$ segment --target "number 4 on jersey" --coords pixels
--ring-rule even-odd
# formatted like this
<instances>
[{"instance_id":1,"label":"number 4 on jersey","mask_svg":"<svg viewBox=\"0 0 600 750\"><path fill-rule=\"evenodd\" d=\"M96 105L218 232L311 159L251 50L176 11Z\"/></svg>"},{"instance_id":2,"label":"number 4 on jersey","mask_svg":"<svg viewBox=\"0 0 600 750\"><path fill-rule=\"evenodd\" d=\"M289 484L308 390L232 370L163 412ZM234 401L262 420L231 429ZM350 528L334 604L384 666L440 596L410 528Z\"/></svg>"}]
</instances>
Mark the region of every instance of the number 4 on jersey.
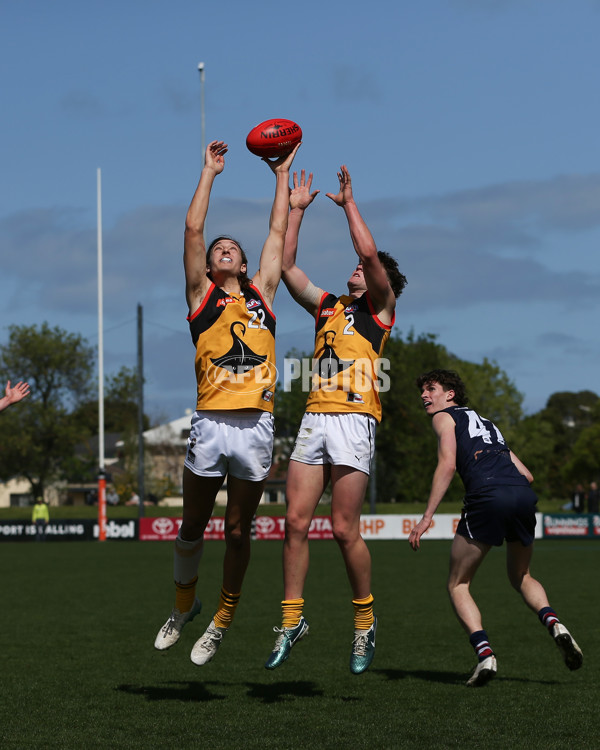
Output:
<instances>
[{"instance_id":1,"label":"number 4 on jersey","mask_svg":"<svg viewBox=\"0 0 600 750\"><path fill-rule=\"evenodd\" d=\"M480 437L485 443L492 444L492 439L490 431L486 426L486 424L494 429L498 442L504 445L505 441L502 435L494 423L482 418L475 412L471 410L467 410L467 414L469 419L469 435L471 438Z\"/></svg>"}]
</instances>

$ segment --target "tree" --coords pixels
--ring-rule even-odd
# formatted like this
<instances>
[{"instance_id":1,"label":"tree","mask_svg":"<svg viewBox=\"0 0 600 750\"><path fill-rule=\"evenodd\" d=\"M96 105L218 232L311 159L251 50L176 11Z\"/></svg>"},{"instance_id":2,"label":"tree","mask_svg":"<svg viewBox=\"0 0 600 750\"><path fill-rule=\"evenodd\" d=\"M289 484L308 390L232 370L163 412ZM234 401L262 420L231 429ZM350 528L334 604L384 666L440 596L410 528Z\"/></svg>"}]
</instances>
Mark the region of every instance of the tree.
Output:
<instances>
[{"instance_id":1,"label":"tree","mask_svg":"<svg viewBox=\"0 0 600 750\"><path fill-rule=\"evenodd\" d=\"M599 396L590 390L576 392L556 392L550 396L544 409L531 419L537 424L537 434L552 436L551 441L546 441L546 448L537 467L535 463L530 467L536 478L535 487L539 494L554 497L569 497L575 484L592 478L590 465L594 463L593 457L583 458L587 451L587 445L594 446L593 429L598 423L599 414L598 409ZM579 471L583 472L583 476L578 476Z\"/></svg>"},{"instance_id":2,"label":"tree","mask_svg":"<svg viewBox=\"0 0 600 750\"><path fill-rule=\"evenodd\" d=\"M565 420L571 443L568 453L561 465L561 477L564 487L571 489L578 483L587 484L600 478L600 400L593 392L586 391L575 394L573 407L569 414L569 418Z\"/></svg>"},{"instance_id":3,"label":"tree","mask_svg":"<svg viewBox=\"0 0 600 750\"><path fill-rule=\"evenodd\" d=\"M0 347L0 375L5 383L7 379L24 379L31 385L31 395L16 407L3 414L0 423L0 479L5 480L15 476L25 477L30 483L34 496L43 495L45 486L51 481L68 477L77 462L74 450L82 438L81 424L72 416L79 404L88 397L94 361L94 352L80 335L70 333L58 327L52 328L45 322L40 326L9 326L9 341Z\"/></svg>"},{"instance_id":4,"label":"tree","mask_svg":"<svg viewBox=\"0 0 600 750\"><path fill-rule=\"evenodd\" d=\"M129 433L137 435L138 425L138 377L136 369L123 366L116 374L108 375L105 380L104 397L104 428L107 433ZM98 412L97 385L94 385L94 391L89 400L80 404L74 415L91 434L96 435L98 431ZM149 416L143 415L143 430L149 429L150 424Z\"/></svg>"}]
</instances>

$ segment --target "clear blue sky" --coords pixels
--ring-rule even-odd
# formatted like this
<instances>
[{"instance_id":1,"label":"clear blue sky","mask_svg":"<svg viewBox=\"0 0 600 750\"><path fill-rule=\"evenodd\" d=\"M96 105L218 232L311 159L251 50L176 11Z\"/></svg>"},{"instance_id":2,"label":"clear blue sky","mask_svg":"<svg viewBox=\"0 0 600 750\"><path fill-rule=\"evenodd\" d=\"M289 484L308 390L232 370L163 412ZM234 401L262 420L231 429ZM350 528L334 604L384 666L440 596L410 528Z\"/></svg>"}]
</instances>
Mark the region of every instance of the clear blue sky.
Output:
<instances>
[{"instance_id":1,"label":"clear blue sky","mask_svg":"<svg viewBox=\"0 0 600 750\"><path fill-rule=\"evenodd\" d=\"M8 325L49 323L83 334L93 346L97 343L96 250L96 170L101 167L103 184L105 353L106 373L136 364L136 304L144 306L146 409L155 420L179 417L194 404L193 350L187 327L181 255L184 216L199 176L201 149L199 61L206 63L206 138L226 140L230 146L225 172L215 181L207 234L226 232L240 238L249 253L252 273L266 234L274 181L268 167L244 148L250 127L274 115L298 121L305 137L294 166L315 172L315 186L322 191L304 221L299 260L317 285L341 293L355 260L343 214L324 195L337 189L336 171L343 162L351 171L356 200L380 247L396 255L409 283L397 306L397 331L438 334L440 342L462 359L496 361L524 395L526 412L538 411L554 391L600 390L598 332L600 317L600 101L597 78L600 67L600 0L395 0L388 2L221 3L210 6L196 1L26 1L1 4L0 35L2 138L0 145L0 341L6 341ZM311 350L311 321L281 286L276 299L280 359L291 346Z\"/></svg>"}]
</instances>

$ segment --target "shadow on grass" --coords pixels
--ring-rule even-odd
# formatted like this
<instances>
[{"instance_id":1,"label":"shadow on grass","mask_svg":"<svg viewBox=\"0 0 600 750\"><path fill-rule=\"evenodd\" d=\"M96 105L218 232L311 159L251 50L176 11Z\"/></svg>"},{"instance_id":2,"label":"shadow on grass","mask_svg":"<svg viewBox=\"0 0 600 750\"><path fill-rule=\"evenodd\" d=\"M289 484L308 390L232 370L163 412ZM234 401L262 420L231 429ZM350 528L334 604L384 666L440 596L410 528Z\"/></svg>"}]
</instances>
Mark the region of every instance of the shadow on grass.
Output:
<instances>
[{"instance_id":1,"label":"shadow on grass","mask_svg":"<svg viewBox=\"0 0 600 750\"><path fill-rule=\"evenodd\" d=\"M118 685L115 689L124 693L141 696L150 702L155 701L208 702L218 700L228 700L230 696L213 692L206 686L211 685L225 685L220 682L209 683L189 682L174 682L161 685L147 685L125 684ZM258 683L244 683L248 690L247 694L249 698L256 699L266 704L271 704L299 698L322 698L326 692L314 682L304 681L281 681L269 685Z\"/></svg>"},{"instance_id":2,"label":"shadow on grass","mask_svg":"<svg viewBox=\"0 0 600 750\"><path fill-rule=\"evenodd\" d=\"M371 669L370 672L384 677L390 681L396 681L408 678L413 678L431 682L451 684L462 684L466 678L462 673L438 671L434 670L411 670L389 669Z\"/></svg>"},{"instance_id":3,"label":"shadow on grass","mask_svg":"<svg viewBox=\"0 0 600 750\"><path fill-rule=\"evenodd\" d=\"M217 700L226 700L228 696L215 693L207 689L207 683L191 682L174 682L161 685L155 685L147 686L141 685L123 684L119 685L114 689L132 695L139 695L143 697L148 701L166 701L168 700L186 702L209 702Z\"/></svg>"},{"instance_id":4,"label":"shadow on grass","mask_svg":"<svg viewBox=\"0 0 600 750\"><path fill-rule=\"evenodd\" d=\"M259 683L246 683L248 690L248 696L259 700L267 704L276 703L298 697L311 698L322 697L324 694L324 690L318 687L314 682L302 681L283 681L267 685Z\"/></svg>"},{"instance_id":5,"label":"shadow on grass","mask_svg":"<svg viewBox=\"0 0 600 750\"><path fill-rule=\"evenodd\" d=\"M376 669L371 669L370 672L384 676L387 680L394 681L410 678L431 682L446 684L464 685L469 676L467 673L460 673L449 671L423 670ZM544 685L555 685L560 683L556 680L533 679L526 677L509 677L496 675L492 683L526 683Z\"/></svg>"}]
</instances>

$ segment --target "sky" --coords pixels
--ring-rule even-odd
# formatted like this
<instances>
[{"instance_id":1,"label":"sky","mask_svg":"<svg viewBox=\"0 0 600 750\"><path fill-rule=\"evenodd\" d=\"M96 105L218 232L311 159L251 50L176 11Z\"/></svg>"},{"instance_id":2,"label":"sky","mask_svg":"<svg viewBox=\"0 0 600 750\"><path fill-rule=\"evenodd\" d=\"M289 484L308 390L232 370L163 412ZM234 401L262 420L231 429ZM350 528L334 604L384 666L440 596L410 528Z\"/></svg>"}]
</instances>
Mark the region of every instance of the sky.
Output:
<instances>
[{"instance_id":1,"label":"sky","mask_svg":"<svg viewBox=\"0 0 600 750\"><path fill-rule=\"evenodd\" d=\"M195 405L194 352L187 323L182 260L184 218L200 174L203 140L223 139L229 146L224 172L215 180L207 223L207 238L226 232L242 241L253 274L267 231L275 181L269 167L245 149L245 136L254 125L271 117L290 118L301 125L304 139L293 168L311 171L320 194L305 214L297 261L317 286L341 294L356 260L343 212L324 195L337 190L337 170L346 163L352 176L354 196L379 248L394 254L409 282L397 305L396 333L433 333L452 354L471 362L494 361L522 392L525 413L538 412L555 391L600 390L598 332L600 320L600 100L600 0L412 0L281 3L160 1L0 0L0 344L7 342L10 325L48 325L81 334L91 346L98 348L97 177L101 169L103 274L104 365L107 376L137 363L137 305L143 309L145 409L154 423L180 417ZM276 299L278 362L290 348L312 352L313 323L281 284ZM198 62L205 63L203 128Z\"/></svg>"}]
</instances>

